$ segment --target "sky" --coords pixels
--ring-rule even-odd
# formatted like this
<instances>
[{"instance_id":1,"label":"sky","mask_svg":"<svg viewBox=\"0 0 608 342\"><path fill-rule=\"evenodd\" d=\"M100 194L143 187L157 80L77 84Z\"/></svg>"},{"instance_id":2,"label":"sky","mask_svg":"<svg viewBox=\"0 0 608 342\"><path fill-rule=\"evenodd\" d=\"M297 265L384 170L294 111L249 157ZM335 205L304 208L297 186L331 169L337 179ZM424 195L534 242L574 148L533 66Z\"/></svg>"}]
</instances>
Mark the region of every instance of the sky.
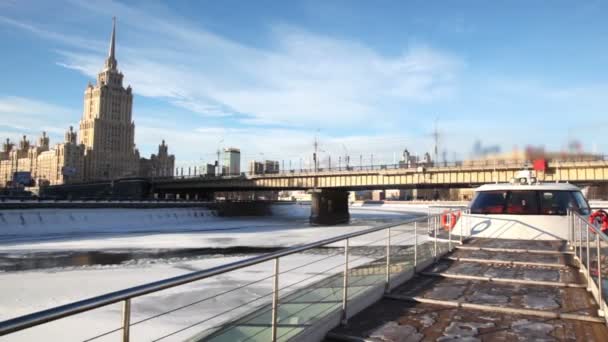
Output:
<instances>
[{"instance_id":1,"label":"sky","mask_svg":"<svg viewBox=\"0 0 608 342\"><path fill-rule=\"evenodd\" d=\"M84 88L94 80L107 54L113 16L117 16L117 63L135 94L133 112L136 129L136 143L143 157L156 152L161 139L165 139L179 166L198 165L215 160L217 148L240 147L243 164L254 159L273 159L296 168L309 164L317 138L321 162L335 165L348 154L352 165L398 161L404 148L417 155L433 151L435 126L439 134L439 152L450 160L471 158L473 144L479 140L483 146L499 146L504 152L531 145L557 151L565 149L569 141L577 139L588 152L608 153L608 101L608 2L604 1L259 1L169 1L1 0L0 5L0 76L0 138L18 139L25 133L33 142L44 129L50 134L52 144L61 142L68 126L77 127L82 113Z\"/></svg>"}]
</instances>

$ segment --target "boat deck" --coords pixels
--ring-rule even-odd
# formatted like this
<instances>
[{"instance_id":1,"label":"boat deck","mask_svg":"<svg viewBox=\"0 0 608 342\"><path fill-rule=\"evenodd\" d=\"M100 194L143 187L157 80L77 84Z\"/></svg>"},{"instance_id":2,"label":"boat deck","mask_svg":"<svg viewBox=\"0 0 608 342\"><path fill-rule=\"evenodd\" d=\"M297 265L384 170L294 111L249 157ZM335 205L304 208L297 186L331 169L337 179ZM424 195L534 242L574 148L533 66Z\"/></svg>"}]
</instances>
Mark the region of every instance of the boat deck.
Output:
<instances>
[{"instance_id":1,"label":"boat deck","mask_svg":"<svg viewBox=\"0 0 608 342\"><path fill-rule=\"evenodd\" d=\"M326 341L443 341L454 340L479 341L533 340L554 341L608 341L608 329L603 318L598 316L598 307L587 290L585 281L563 243L546 241L489 240L477 238L471 240L443 258L388 294L380 301L351 318L348 323L337 328L328 334Z\"/></svg>"}]
</instances>

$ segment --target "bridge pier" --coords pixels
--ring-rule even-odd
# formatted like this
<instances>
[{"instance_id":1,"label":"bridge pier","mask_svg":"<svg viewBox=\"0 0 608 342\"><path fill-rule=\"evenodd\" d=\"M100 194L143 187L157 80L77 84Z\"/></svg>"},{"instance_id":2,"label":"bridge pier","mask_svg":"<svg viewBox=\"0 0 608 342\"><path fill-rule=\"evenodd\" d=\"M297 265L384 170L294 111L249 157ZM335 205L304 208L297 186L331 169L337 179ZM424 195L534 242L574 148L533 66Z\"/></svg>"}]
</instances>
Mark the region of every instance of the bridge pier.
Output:
<instances>
[{"instance_id":1,"label":"bridge pier","mask_svg":"<svg viewBox=\"0 0 608 342\"><path fill-rule=\"evenodd\" d=\"M348 191L342 190L327 190L316 191L312 193L311 200L312 200L311 207L310 223L317 225L333 225L348 222L350 218L348 204Z\"/></svg>"}]
</instances>

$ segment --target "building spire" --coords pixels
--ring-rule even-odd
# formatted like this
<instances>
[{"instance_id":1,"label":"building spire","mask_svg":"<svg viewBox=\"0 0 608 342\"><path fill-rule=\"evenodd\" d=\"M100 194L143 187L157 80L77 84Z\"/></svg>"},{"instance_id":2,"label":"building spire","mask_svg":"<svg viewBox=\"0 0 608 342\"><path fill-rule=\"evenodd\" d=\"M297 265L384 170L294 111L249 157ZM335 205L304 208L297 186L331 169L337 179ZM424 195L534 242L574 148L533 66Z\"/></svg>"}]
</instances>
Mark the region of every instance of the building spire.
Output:
<instances>
[{"instance_id":1,"label":"building spire","mask_svg":"<svg viewBox=\"0 0 608 342\"><path fill-rule=\"evenodd\" d=\"M117 66L117 62L115 58L115 41L116 21L116 17L113 17L112 20L113 21L111 38L109 52L108 56L106 60L106 68L109 69L115 70Z\"/></svg>"},{"instance_id":2,"label":"building spire","mask_svg":"<svg viewBox=\"0 0 608 342\"><path fill-rule=\"evenodd\" d=\"M111 43L109 53L109 58L115 58L115 31L116 21L116 17L113 17L112 20L113 24L112 26Z\"/></svg>"}]
</instances>

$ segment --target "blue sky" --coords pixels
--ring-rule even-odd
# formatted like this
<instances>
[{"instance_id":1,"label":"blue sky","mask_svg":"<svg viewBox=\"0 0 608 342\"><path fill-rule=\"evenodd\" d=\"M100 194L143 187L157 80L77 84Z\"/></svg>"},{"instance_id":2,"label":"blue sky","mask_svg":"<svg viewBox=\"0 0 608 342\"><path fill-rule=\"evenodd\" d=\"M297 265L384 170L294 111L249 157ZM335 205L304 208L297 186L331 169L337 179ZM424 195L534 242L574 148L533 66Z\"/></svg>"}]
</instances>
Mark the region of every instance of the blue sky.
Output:
<instances>
[{"instance_id":1,"label":"blue sky","mask_svg":"<svg viewBox=\"0 0 608 342\"><path fill-rule=\"evenodd\" d=\"M79 126L84 88L102 67L108 46L112 15L117 17L117 63L135 92L134 113L137 146L144 156L154 152L161 139L166 140L181 166L212 160L217 147L234 146L242 149L243 162L253 159L291 160L295 165L310 158L314 136L318 135L324 160L331 155L333 162L347 153L356 161L360 157L389 162L405 148L419 154L432 150L431 134L436 117L441 135L439 148L451 158L468 158L477 138L487 145L499 145L505 150L532 144L560 151L570 139L579 139L588 151L608 152L608 141L604 138L608 125L608 22L608 1L463 1L457 2L403 1L102 1L61 0L55 1L3 0L0 4L0 40L3 46L0 67L0 136L16 139L26 133L33 139L44 129L58 143L68 125Z\"/></svg>"}]
</instances>

